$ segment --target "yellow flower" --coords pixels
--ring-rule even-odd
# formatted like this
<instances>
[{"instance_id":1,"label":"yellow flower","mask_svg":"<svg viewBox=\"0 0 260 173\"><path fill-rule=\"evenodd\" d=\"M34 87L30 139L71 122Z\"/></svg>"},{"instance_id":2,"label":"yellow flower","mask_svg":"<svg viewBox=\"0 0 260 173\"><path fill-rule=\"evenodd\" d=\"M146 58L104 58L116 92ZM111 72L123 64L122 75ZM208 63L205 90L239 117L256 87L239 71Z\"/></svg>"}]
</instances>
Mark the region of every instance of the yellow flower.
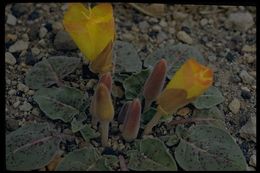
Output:
<instances>
[{"instance_id":1,"label":"yellow flower","mask_svg":"<svg viewBox=\"0 0 260 173\"><path fill-rule=\"evenodd\" d=\"M213 71L210 69L200 64L193 59L190 59L186 61L176 73L168 84L165 89L158 98L157 101L159 110L165 115L166 114L170 114L176 111L181 107L191 102L206 91L212 84L213 80Z\"/></svg>"},{"instance_id":2,"label":"yellow flower","mask_svg":"<svg viewBox=\"0 0 260 173\"><path fill-rule=\"evenodd\" d=\"M78 3L72 3L68 5L68 9L65 13L63 23L65 28L86 58L91 61L94 61L98 56L109 44L111 42L113 43L115 35L115 26L113 14L113 10L112 5L107 3L103 4L97 4L94 8L90 9L85 8L84 4Z\"/></svg>"}]
</instances>

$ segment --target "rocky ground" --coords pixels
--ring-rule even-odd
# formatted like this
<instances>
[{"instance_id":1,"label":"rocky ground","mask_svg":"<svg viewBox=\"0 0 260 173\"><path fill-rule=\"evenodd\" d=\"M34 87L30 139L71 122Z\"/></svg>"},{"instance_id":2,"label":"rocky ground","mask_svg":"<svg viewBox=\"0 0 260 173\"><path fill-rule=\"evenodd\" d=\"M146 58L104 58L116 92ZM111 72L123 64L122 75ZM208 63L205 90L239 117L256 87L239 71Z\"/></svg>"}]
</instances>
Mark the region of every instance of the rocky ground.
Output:
<instances>
[{"instance_id":1,"label":"rocky ground","mask_svg":"<svg viewBox=\"0 0 260 173\"><path fill-rule=\"evenodd\" d=\"M163 47L168 43L184 43L199 46L201 53L207 58L209 66L214 70L214 86L218 86L226 100L218 106L224 113L226 126L231 134L235 137L245 156L250 170L255 170L256 164L256 7L232 6L213 6L191 5L165 5L162 17L152 17L141 12L128 4L113 4L114 8L114 14L117 28L116 35L116 39L131 42L136 48L141 58L144 59L152 52L159 47ZM5 96L6 100L6 134L31 121L42 122L47 121L53 124L53 121L44 116L32 98L34 91L30 89L25 85L24 80L26 72L37 62L47 57L55 55L61 55L83 57L78 49L64 30L62 23L63 15L67 7L67 4L53 3L43 4L24 3L20 4L8 4L5 8L5 52L6 92ZM90 91L96 83L96 79L82 79L81 74L81 70L79 67L75 72L67 77L68 84L84 91ZM63 124L59 127L71 134L70 127ZM123 146L119 143L117 147Z\"/></svg>"}]
</instances>

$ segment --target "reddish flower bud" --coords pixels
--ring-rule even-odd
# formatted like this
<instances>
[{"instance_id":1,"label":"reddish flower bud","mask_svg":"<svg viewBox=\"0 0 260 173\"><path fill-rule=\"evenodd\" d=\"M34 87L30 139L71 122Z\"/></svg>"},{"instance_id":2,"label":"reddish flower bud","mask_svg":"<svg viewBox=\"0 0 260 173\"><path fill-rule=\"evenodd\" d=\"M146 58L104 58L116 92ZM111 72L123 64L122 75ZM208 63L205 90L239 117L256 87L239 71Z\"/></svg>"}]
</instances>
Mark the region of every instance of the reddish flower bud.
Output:
<instances>
[{"instance_id":1,"label":"reddish flower bud","mask_svg":"<svg viewBox=\"0 0 260 173\"><path fill-rule=\"evenodd\" d=\"M127 110L127 112L123 126L123 128L122 135L124 139L128 142L132 141L133 140L137 137L140 126L141 108L141 104L139 99L137 98L132 101Z\"/></svg>"},{"instance_id":2,"label":"reddish flower bud","mask_svg":"<svg viewBox=\"0 0 260 173\"><path fill-rule=\"evenodd\" d=\"M131 101L129 101L125 103L122 107L118 115L118 119L117 117L118 120L118 123L123 123L126 117L127 111L130 105L131 105Z\"/></svg>"},{"instance_id":3,"label":"reddish flower bud","mask_svg":"<svg viewBox=\"0 0 260 173\"><path fill-rule=\"evenodd\" d=\"M150 104L158 97L161 92L162 89L165 81L167 69L167 63L165 59L161 59L154 67L153 70L147 79L144 86L143 94L145 98L145 109L149 108Z\"/></svg>"},{"instance_id":4,"label":"reddish flower bud","mask_svg":"<svg viewBox=\"0 0 260 173\"><path fill-rule=\"evenodd\" d=\"M108 72L104 74L100 77L99 83L101 83L105 84L109 91L111 92L112 90L112 79L111 74L112 73Z\"/></svg>"}]
</instances>

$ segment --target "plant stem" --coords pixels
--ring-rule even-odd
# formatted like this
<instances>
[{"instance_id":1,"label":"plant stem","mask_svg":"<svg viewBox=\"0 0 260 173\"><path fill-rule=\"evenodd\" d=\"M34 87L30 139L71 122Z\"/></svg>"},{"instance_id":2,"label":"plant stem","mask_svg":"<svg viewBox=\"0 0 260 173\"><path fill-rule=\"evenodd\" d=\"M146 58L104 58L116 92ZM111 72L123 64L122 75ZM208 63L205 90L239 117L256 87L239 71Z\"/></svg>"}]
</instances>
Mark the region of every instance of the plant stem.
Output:
<instances>
[{"instance_id":1,"label":"plant stem","mask_svg":"<svg viewBox=\"0 0 260 173\"><path fill-rule=\"evenodd\" d=\"M144 111L142 112L147 112L145 111L149 110L150 106L152 102L152 100L147 100L149 99L145 100L145 102Z\"/></svg>"},{"instance_id":2,"label":"plant stem","mask_svg":"<svg viewBox=\"0 0 260 173\"><path fill-rule=\"evenodd\" d=\"M103 147L107 147L108 145L108 136L109 126L109 122L105 121L100 121L99 130L101 134L101 142Z\"/></svg>"},{"instance_id":3,"label":"plant stem","mask_svg":"<svg viewBox=\"0 0 260 173\"><path fill-rule=\"evenodd\" d=\"M150 121L145 127L144 131L144 135L147 135L151 133L152 132L152 128L158 123L162 115L161 112L157 111L155 115L154 116Z\"/></svg>"},{"instance_id":4,"label":"plant stem","mask_svg":"<svg viewBox=\"0 0 260 173\"><path fill-rule=\"evenodd\" d=\"M92 116L91 123L93 128L96 129L97 129L97 125L98 121L96 117L94 116Z\"/></svg>"}]
</instances>

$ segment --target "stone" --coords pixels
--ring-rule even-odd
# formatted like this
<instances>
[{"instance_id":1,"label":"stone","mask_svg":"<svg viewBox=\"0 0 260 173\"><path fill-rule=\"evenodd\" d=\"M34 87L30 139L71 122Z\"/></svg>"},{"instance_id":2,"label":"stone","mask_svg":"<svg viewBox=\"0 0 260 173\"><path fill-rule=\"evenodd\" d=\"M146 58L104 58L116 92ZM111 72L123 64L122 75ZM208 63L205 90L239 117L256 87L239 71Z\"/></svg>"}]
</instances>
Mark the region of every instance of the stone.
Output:
<instances>
[{"instance_id":1,"label":"stone","mask_svg":"<svg viewBox=\"0 0 260 173\"><path fill-rule=\"evenodd\" d=\"M11 14L9 14L7 15L7 19L6 23L10 25L15 26L17 21L16 17Z\"/></svg>"},{"instance_id":2,"label":"stone","mask_svg":"<svg viewBox=\"0 0 260 173\"><path fill-rule=\"evenodd\" d=\"M25 85L21 83L18 83L17 88L19 90L24 92L25 93L29 91L29 87L28 87Z\"/></svg>"},{"instance_id":3,"label":"stone","mask_svg":"<svg viewBox=\"0 0 260 173\"><path fill-rule=\"evenodd\" d=\"M249 91L243 90L242 89L241 96L243 99L250 99L251 97L251 93Z\"/></svg>"},{"instance_id":4,"label":"stone","mask_svg":"<svg viewBox=\"0 0 260 173\"><path fill-rule=\"evenodd\" d=\"M11 131L16 130L18 127L19 129L19 124L17 120L9 118L6 118L6 128Z\"/></svg>"},{"instance_id":5,"label":"stone","mask_svg":"<svg viewBox=\"0 0 260 173\"><path fill-rule=\"evenodd\" d=\"M19 40L17 41L12 45L9 47L9 52L13 53L16 52L20 52L28 49L29 43L22 40Z\"/></svg>"},{"instance_id":6,"label":"stone","mask_svg":"<svg viewBox=\"0 0 260 173\"><path fill-rule=\"evenodd\" d=\"M204 18L200 20L200 24L202 27L208 24L208 20L205 18Z\"/></svg>"},{"instance_id":7,"label":"stone","mask_svg":"<svg viewBox=\"0 0 260 173\"><path fill-rule=\"evenodd\" d=\"M135 37L130 33L128 32L123 34L122 35L122 39L128 41L133 41Z\"/></svg>"},{"instance_id":8,"label":"stone","mask_svg":"<svg viewBox=\"0 0 260 173\"><path fill-rule=\"evenodd\" d=\"M33 47L31 50L32 55L35 56L39 55L40 53L40 49L36 48L38 47Z\"/></svg>"},{"instance_id":9,"label":"stone","mask_svg":"<svg viewBox=\"0 0 260 173\"><path fill-rule=\"evenodd\" d=\"M12 13L15 17L19 18L20 17L28 12L28 9L30 5L29 3L14 3L12 7L11 8Z\"/></svg>"},{"instance_id":10,"label":"stone","mask_svg":"<svg viewBox=\"0 0 260 173\"><path fill-rule=\"evenodd\" d=\"M208 57L209 61L214 62L218 59L217 58L215 55L209 55Z\"/></svg>"},{"instance_id":11,"label":"stone","mask_svg":"<svg viewBox=\"0 0 260 173\"><path fill-rule=\"evenodd\" d=\"M256 167L256 155L254 153L250 158L249 164L254 167Z\"/></svg>"},{"instance_id":12,"label":"stone","mask_svg":"<svg viewBox=\"0 0 260 173\"><path fill-rule=\"evenodd\" d=\"M189 14L181 12L175 11L173 13L173 18L176 20L184 20L188 15Z\"/></svg>"},{"instance_id":13,"label":"stone","mask_svg":"<svg viewBox=\"0 0 260 173\"><path fill-rule=\"evenodd\" d=\"M157 42L160 43L168 38L166 34L162 31L158 33L157 38Z\"/></svg>"},{"instance_id":14,"label":"stone","mask_svg":"<svg viewBox=\"0 0 260 173\"><path fill-rule=\"evenodd\" d=\"M169 26L168 31L170 34L174 34L176 31L174 27L170 27Z\"/></svg>"},{"instance_id":15,"label":"stone","mask_svg":"<svg viewBox=\"0 0 260 173\"><path fill-rule=\"evenodd\" d=\"M183 31L179 31L177 34L177 38L181 41L188 44L192 44L193 42L192 38L185 32Z\"/></svg>"},{"instance_id":16,"label":"stone","mask_svg":"<svg viewBox=\"0 0 260 173\"><path fill-rule=\"evenodd\" d=\"M37 109L39 108L33 108L32 110L32 114L36 116L39 116L40 114L39 110Z\"/></svg>"},{"instance_id":17,"label":"stone","mask_svg":"<svg viewBox=\"0 0 260 173\"><path fill-rule=\"evenodd\" d=\"M58 22L54 22L52 25L52 29L54 33L56 33L62 30L63 30L63 26L62 23Z\"/></svg>"},{"instance_id":18,"label":"stone","mask_svg":"<svg viewBox=\"0 0 260 173\"><path fill-rule=\"evenodd\" d=\"M48 31L45 27L41 27L39 33L39 37L42 38L43 38L47 35Z\"/></svg>"},{"instance_id":19,"label":"stone","mask_svg":"<svg viewBox=\"0 0 260 173\"><path fill-rule=\"evenodd\" d=\"M247 71L243 70L242 70L239 75L243 82L243 83L248 84L253 84L255 80L252 76L249 75Z\"/></svg>"},{"instance_id":20,"label":"stone","mask_svg":"<svg viewBox=\"0 0 260 173\"><path fill-rule=\"evenodd\" d=\"M16 90L12 89L8 91L8 95L14 95L16 92Z\"/></svg>"},{"instance_id":21,"label":"stone","mask_svg":"<svg viewBox=\"0 0 260 173\"><path fill-rule=\"evenodd\" d=\"M12 65L16 64L16 59L10 52L6 52L5 55L5 63L10 64L8 65Z\"/></svg>"},{"instance_id":22,"label":"stone","mask_svg":"<svg viewBox=\"0 0 260 173\"><path fill-rule=\"evenodd\" d=\"M40 16L39 12L36 11L32 11L34 12L30 13L27 19L30 21L32 21L40 17Z\"/></svg>"},{"instance_id":23,"label":"stone","mask_svg":"<svg viewBox=\"0 0 260 173\"><path fill-rule=\"evenodd\" d=\"M163 27L167 27L168 25L166 21L165 20L161 20L159 24L159 25Z\"/></svg>"},{"instance_id":24,"label":"stone","mask_svg":"<svg viewBox=\"0 0 260 173\"><path fill-rule=\"evenodd\" d=\"M13 105L14 108L16 108L20 105L20 101L18 101L20 100L16 101Z\"/></svg>"},{"instance_id":25,"label":"stone","mask_svg":"<svg viewBox=\"0 0 260 173\"><path fill-rule=\"evenodd\" d=\"M228 18L228 22L230 22L230 23L236 30L244 32L246 31L253 26L254 22L253 18L251 14L252 13L246 12L234 12L236 13L231 13Z\"/></svg>"},{"instance_id":26,"label":"stone","mask_svg":"<svg viewBox=\"0 0 260 173\"><path fill-rule=\"evenodd\" d=\"M159 25L154 25L152 28L152 30L157 32L161 31L161 26Z\"/></svg>"},{"instance_id":27,"label":"stone","mask_svg":"<svg viewBox=\"0 0 260 173\"><path fill-rule=\"evenodd\" d=\"M34 95L34 91L33 90L29 90L27 94L31 96Z\"/></svg>"},{"instance_id":28,"label":"stone","mask_svg":"<svg viewBox=\"0 0 260 173\"><path fill-rule=\"evenodd\" d=\"M247 55L246 58L247 63L250 64L254 63L256 60L256 56Z\"/></svg>"},{"instance_id":29,"label":"stone","mask_svg":"<svg viewBox=\"0 0 260 173\"><path fill-rule=\"evenodd\" d=\"M256 48L255 45L251 46L247 45L245 45L242 47L242 51L245 52L253 52L251 53L256 52Z\"/></svg>"},{"instance_id":30,"label":"stone","mask_svg":"<svg viewBox=\"0 0 260 173\"><path fill-rule=\"evenodd\" d=\"M240 101L236 98L235 98L230 102L229 106L229 110L230 109L232 113L237 114L239 112L240 108Z\"/></svg>"},{"instance_id":31,"label":"stone","mask_svg":"<svg viewBox=\"0 0 260 173\"><path fill-rule=\"evenodd\" d=\"M252 117L250 117L250 118L246 124L241 128L239 132L241 137L248 140L252 140L252 141L256 142L256 117L254 116Z\"/></svg>"},{"instance_id":32,"label":"stone","mask_svg":"<svg viewBox=\"0 0 260 173\"><path fill-rule=\"evenodd\" d=\"M94 79L91 79L87 82L86 86L86 90L93 89L94 86L97 82L98 81Z\"/></svg>"},{"instance_id":33,"label":"stone","mask_svg":"<svg viewBox=\"0 0 260 173\"><path fill-rule=\"evenodd\" d=\"M20 107L19 105L19 109L22 111L29 111L33 108L31 104L25 101Z\"/></svg>"},{"instance_id":34,"label":"stone","mask_svg":"<svg viewBox=\"0 0 260 173\"><path fill-rule=\"evenodd\" d=\"M139 28L141 31L142 32L147 32L150 26L147 22L148 21L143 21L138 24Z\"/></svg>"},{"instance_id":35,"label":"stone","mask_svg":"<svg viewBox=\"0 0 260 173\"><path fill-rule=\"evenodd\" d=\"M56 35L54 41L54 47L58 50L73 50L77 49L77 47L73 40L72 40L70 36L67 32L63 31L59 31Z\"/></svg>"}]
</instances>

